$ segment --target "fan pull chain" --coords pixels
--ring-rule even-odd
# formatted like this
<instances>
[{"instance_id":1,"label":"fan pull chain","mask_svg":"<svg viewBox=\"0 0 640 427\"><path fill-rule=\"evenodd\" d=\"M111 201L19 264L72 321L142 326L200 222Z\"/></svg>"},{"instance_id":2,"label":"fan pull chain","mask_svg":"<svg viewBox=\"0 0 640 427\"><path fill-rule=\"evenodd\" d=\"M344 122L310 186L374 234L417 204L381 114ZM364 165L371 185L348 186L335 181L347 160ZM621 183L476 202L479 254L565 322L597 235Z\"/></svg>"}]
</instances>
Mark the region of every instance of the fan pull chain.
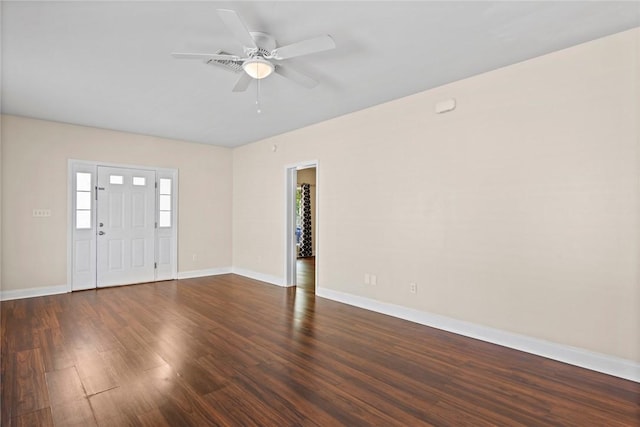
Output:
<instances>
[{"instance_id":1,"label":"fan pull chain","mask_svg":"<svg viewBox=\"0 0 640 427\"><path fill-rule=\"evenodd\" d=\"M262 79L257 79L257 83L256 88L257 88L256 95L256 103L257 113L260 114L261 114L260 101L260 80Z\"/></svg>"}]
</instances>

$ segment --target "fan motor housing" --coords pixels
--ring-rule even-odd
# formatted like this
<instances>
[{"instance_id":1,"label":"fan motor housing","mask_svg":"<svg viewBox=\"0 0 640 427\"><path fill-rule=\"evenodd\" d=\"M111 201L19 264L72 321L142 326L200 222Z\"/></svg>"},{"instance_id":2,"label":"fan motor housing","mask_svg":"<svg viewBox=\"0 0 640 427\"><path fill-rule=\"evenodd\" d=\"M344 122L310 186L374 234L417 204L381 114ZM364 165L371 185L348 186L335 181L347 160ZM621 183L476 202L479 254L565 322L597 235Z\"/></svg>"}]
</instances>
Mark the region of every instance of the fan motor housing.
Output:
<instances>
[{"instance_id":1,"label":"fan motor housing","mask_svg":"<svg viewBox=\"0 0 640 427\"><path fill-rule=\"evenodd\" d=\"M265 57L270 55L272 50L276 48L277 46L275 38L266 33L260 32L249 32L258 47L257 56ZM206 61L207 64L216 65L235 72L244 72L242 67L243 61L220 60L211 59ZM232 55L234 54L220 50L219 49L215 54ZM246 55L252 48L243 47Z\"/></svg>"}]
</instances>

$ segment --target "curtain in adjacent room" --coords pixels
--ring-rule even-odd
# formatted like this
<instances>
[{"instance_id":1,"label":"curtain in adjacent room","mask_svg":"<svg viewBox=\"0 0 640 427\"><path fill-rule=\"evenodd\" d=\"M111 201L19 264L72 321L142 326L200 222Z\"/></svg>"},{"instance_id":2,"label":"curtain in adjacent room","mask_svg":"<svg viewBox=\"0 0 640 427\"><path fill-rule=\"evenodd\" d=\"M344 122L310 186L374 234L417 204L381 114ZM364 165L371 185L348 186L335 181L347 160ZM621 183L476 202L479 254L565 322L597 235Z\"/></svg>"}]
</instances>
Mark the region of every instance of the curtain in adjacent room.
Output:
<instances>
[{"instance_id":1,"label":"curtain in adjacent room","mask_svg":"<svg viewBox=\"0 0 640 427\"><path fill-rule=\"evenodd\" d=\"M311 205L311 197L310 184L302 184L301 187L302 192L301 197L302 212L301 225L302 230L301 235L300 257L309 257L313 256L312 235Z\"/></svg>"}]
</instances>

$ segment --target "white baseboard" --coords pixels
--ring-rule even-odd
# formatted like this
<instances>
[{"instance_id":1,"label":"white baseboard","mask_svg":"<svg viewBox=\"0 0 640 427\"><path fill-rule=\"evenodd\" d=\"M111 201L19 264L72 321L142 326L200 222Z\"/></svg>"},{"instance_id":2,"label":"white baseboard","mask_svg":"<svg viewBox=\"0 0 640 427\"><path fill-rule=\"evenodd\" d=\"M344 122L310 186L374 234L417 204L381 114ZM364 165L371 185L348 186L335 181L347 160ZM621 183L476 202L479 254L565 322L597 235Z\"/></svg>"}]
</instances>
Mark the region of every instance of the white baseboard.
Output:
<instances>
[{"instance_id":1,"label":"white baseboard","mask_svg":"<svg viewBox=\"0 0 640 427\"><path fill-rule=\"evenodd\" d=\"M70 287L67 285L60 285L58 286L54 286L34 288L24 289L10 290L6 290L0 291L0 300L3 301L19 299L52 295L66 293L70 292Z\"/></svg>"},{"instance_id":2,"label":"white baseboard","mask_svg":"<svg viewBox=\"0 0 640 427\"><path fill-rule=\"evenodd\" d=\"M19 299L60 294L70 292L69 285L60 285L58 286L42 287L25 289L11 290L4 290L0 291L0 301ZM226 274L235 273L235 269L231 267L224 267L220 268L215 268L180 272L176 275L178 279L185 279ZM247 270L242 270L236 273L244 276L281 286L282 281L278 278L251 272Z\"/></svg>"},{"instance_id":3,"label":"white baseboard","mask_svg":"<svg viewBox=\"0 0 640 427\"><path fill-rule=\"evenodd\" d=\"M284 287L284 279L281 277L269 275L237 267L227 267L225 268L220 268L182 272L178 273L178 279L184 279L218 275L231 273L270 284L278 286Z\"/></svg>"},{"instance_id":4,"label":"white baseboard","mask_svg":"<svg viewBox=\"0 0 640 427\"><path fill-rule=\"evenodd\" d=\"M640 363L579 348L568 346L497 329L392 304L382 302L359 296L323 288L317 288L316 292L318 296L384 314L443 330L533 354L640 383Z\"/></svg>"},{"instance_id":5,"label":"white baseboard","mask_svg":"<svg viewBox=\"0 0 640 427\"><path fill-rule=\"evenodd\" d=\"M285 286L284 280L282 277L269 275L240 268L234 267L232 269L232 273L271 284L283 287Z\"/></svg>"},{"instance_id":6,"label":"white baseboard","mask_svg":"<svg viewBox=\"0 0 640 427\"><path fill-rule=\"evenodd\" d=\"M217 275L228 274L232 272L232 267L223 267L221 268L216 268L190 271L178 272L177 277L179 279L185 279L202 277L209 276L213 276Z\"/></svg>"}]
</instances>

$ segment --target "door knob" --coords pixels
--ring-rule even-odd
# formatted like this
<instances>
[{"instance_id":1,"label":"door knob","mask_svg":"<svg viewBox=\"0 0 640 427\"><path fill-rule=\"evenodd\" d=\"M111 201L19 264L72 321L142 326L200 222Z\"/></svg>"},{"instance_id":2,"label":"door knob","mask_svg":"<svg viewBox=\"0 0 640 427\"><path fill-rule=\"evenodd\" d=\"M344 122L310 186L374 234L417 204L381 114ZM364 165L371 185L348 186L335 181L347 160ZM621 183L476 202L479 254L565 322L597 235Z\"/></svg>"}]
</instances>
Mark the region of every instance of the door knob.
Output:
<instances>
[{"instance_id":1,"label":"door knob","mask_svg":"<svg viewBox=\"0 0 640 427\"><path fill-rule=\"evenodd\" d=\"M103 231L99 231L98 235L99 233L99 235L103 235L106 233Z\"/></svg>"}]
</instances>

